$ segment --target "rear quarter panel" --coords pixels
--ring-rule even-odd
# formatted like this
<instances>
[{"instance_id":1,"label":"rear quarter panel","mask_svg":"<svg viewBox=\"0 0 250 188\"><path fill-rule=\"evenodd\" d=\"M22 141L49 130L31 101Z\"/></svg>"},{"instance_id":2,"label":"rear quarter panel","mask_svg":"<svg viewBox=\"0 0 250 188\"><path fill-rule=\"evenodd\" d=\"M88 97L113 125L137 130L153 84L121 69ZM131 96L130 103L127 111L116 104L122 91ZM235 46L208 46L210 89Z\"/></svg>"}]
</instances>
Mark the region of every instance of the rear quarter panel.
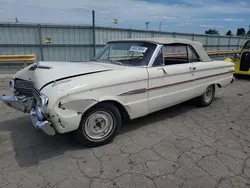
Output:
<instances>
[{"instance_id":1,"label":"rear quarter panel","mask_svg":"<svg viewBox=\"0 0 250 188\"><path fill-rule=\"evenodd\" d=\"M196 93L197 91L196 95L201 95L209 85L214 84L216 87L216 94L220 94L227 85L232 81L234 73L234 64L230 62L220 61L213 61L211 62L205 62L193 63L193 66L197 68L194 72L195 76L194 85Z\"/></svg>"}]
</instances>

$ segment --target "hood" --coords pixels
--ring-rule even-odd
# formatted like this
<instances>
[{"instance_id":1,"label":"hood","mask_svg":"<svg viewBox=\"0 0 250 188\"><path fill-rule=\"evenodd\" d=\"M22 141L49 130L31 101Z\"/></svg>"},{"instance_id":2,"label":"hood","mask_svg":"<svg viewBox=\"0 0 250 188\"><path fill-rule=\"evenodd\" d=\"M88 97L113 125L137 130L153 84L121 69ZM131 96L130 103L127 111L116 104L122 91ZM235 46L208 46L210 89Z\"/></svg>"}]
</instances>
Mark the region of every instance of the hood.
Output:
<instances>
[{"instance_id":1,"label":"hood","mask_svg":"<svg viewBox=\"0 0 250 188\"><path fill-rule=\"evenodd\" d=\"M34 84L37 89L40 89L45 86L56 81L57 81L74 77L82 76L90 74L97 74L100 72L123 68L123 66L106 63L90 62L47 62L43 61L45 62L39 62L37 68L33 70L30 70L31 66L28 67L16 74L15 78L19 78L29 80L33 80ZM27 74L29 78L27 79ZM26 72L29 71L28 73Z\"/></svg>"}]
</instances>

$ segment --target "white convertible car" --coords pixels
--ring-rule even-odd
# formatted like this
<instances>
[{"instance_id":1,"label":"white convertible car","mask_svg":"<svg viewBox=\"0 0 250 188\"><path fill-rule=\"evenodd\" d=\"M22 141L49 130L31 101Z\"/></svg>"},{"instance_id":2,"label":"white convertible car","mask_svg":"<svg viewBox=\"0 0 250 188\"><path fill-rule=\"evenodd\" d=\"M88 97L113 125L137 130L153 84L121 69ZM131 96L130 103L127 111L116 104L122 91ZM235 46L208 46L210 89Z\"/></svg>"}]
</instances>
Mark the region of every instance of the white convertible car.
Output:
<instances>
[{"instance_id":1,"label":"white convertible car","mask_svg":"<svg viewBox=\"0 0 250 188\"><path fill-rule=\"evenodd\" d=\"M108 143L115 137L122 124L122 120L126 118L131 119L137 118L179 103L195 98L197 102L202 106L209 106L216 94L221 94L226 86L233 82L234 64L229 62L221 61L212 61L204 50L203 46L198 42L182 39L160 38L133 39L110 41L97 55L94 59L88 62L38 62L23 69L17 72L14 77L10 82L10 86L15 96L4 96L0 97L3 102L9 106L24 112L29 113L34 127L42 130L49 135L54 135L57 133L64 133L75 131L76 139L81 143L87 146L96 146Z\"/></svg>"}]
</instances>

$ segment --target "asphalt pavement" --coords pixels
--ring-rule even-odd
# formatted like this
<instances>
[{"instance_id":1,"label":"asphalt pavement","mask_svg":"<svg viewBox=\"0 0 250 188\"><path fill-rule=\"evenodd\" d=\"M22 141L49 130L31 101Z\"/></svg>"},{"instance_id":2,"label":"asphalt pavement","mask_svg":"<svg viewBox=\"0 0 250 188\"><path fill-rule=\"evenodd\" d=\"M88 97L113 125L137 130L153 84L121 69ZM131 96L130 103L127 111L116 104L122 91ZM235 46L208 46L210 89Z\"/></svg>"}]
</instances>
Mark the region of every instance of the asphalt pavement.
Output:
<instances>
[{"instance_id":1,"label":"asphalt pavement","mask_svg":"<svg viewBox=\"0 0 250 188\"><path fill-rule=\"evenodd\" d=\"M198 108L191 101L157 112L145 117L126 123L122 129L121 133L115 138L113 142L107 145L91 149L80 146L74 139L71 134L59 135L52 137L46 135L41 132L34 130L28 116L5 106L0 101L0 187L7 188L17 187L30 188L42 187L69 188L77 187L82 188L155 188L232 188L250 188L250 79L242 78L229 85L221 98L215 99L211 106L204 108ZM0 77L0 95L9 93L7 86L10 76L6 74Z\"/></svg>"}]
</instances>

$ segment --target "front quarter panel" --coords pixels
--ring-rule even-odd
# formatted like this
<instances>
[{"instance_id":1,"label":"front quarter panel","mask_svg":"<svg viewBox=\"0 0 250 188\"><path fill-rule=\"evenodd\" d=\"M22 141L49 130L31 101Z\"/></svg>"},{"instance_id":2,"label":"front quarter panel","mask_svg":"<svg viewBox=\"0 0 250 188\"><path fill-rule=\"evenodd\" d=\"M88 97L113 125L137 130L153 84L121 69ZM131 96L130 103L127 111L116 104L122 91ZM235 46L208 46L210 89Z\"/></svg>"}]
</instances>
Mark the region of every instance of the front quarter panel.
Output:
<instances>
[{"instance_id":1,"label":"front quarter panel","mask_svg":"<svg viewBox=\"0 0 250 188\"><path fill-rule=\"evenodd\" d=\"M49 97L49 103L47 109L47 114L49 114L50 119L58 132L62 133L72 131L77 129L81 120L83 114L91 107L101 102L108 101L113 101L122 105L126 110L130 118L132 119L148 114L148 96L146 90L148 87L148 76L146 68L127 68L129 69L117 70L79 77L73 78L70 81L55 85L52 84L44 88L41 92L42 93ZM138 92L132 92L134 91L140 91Z\"/></svg>"}]
</instances>

